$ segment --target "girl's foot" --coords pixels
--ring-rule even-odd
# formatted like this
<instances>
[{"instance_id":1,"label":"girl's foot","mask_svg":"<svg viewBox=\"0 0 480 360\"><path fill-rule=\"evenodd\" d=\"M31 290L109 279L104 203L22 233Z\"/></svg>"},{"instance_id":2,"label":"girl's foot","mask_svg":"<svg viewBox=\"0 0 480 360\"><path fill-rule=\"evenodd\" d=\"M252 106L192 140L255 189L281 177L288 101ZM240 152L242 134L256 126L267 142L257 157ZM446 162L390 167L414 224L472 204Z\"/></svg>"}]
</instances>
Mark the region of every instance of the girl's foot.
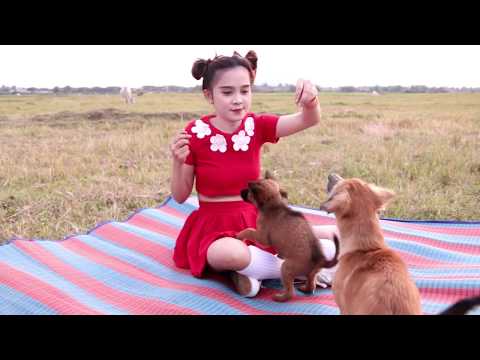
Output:
<instances>
[{"instance_id":1,"label":"girl's foot","mask_svg":"<svg viewBox=\"0 0 480 360\"><path fill-rule=\"evenodd\" d=\"M238 273L234 270L231 274L231 278L233 282L235 290L242 296L247 297L253 297L257 295L260 289L261 282L258 280Z\"/></svg>"}]
</instances>

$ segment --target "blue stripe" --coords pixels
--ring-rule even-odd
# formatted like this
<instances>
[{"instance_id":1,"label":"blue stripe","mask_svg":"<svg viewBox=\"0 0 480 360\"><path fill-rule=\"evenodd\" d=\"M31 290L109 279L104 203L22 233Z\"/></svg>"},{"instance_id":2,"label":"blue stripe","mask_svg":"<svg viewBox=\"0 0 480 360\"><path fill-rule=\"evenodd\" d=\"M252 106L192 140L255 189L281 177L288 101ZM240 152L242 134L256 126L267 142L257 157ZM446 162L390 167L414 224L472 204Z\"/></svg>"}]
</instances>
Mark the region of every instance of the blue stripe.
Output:
<instances>
[{"instance_id":1,"label":"blue stripe","mask_svg":"<svg viewBox=\"0 0 480 360\"><path fill-rule=\"evenodd\" d=\"M114 306L101 300L94 295L69 281L64 278L43 263L39 262L27 254L17 247L11 247L5 250L1 253L7 257L2 260L7 264L44 282L57 289L61 292L65 293L84 305L100 312L110 314L125 314L125 310L121 310ZM53 246L60 247L60 243L49 241L37 241L37 244L49 243ZM68 258L66 263L69 263Z\"/></svg>"},{"instance_id":2,"label":"blue stripe","mask_svg":"<svg viewBox=\"0 0 480 360\"><path fill-rule=\"evenodd\" d=\"M404 224L405 226L414 225L421 228L432 227L440 229L465 229L478 230L480 227L480 223L476 222L468 222L464 223L460 222L451 223L435 222L407 222L399 220L394 220L382 219L381 222L388 222L396 224Z\"/></svg>"},{"instance_id":3,"label":"blue stripe","mask_svg":"<svg viewBox=\"0 0 480 360\"><path fill-rule=\"evenodd\" d=\"M196 278L189 274L184 274L168 267L149 257L126 248L122 248L113 244L109 240L97 235L93 238L90 234L90 236L82 236L81 240L90 246L109 255L126 262L138 268L148 272L158 277L181 284L198 286L203 288L219 290L228 296L234 297L241 302L259 310L274 312L296 312L302 314L320 314L327 313L334 314L338 313L338 308L320 304L313 304L296 302L296 304L283 304L257 299L244 298L233 292L231 288L222 283L215 280ZM191 298L195 298L200 295L190 293ZM299 292L296 292L299 297L307 296ZM316 290L328 293L328 290ZM231 313L219 312L222 314L229 314ZM217 302L217 300L208 298L211 300Z\"/></svg>"},{"instance_id":4,"label":"blue stripe","mask_svg":"<svg viewBox=\"0 0 480 360\"><path fill-rule=\"evenodd\" d=\"M141 214L148 217L156 220L160 220L162 223L170 225L174 227L175 228L179 229L183 227L185 220L159 211L154 209L149 209L142 211L142 213Z\"/></svg>"},{"instance_id":5,"label":"blue stripe","mask_svg":"<svg viewBox=\"0 0 480 360\"><path fill-rule=\"evenodd\" d=\"M456 289L480 289L480 278L474 279L440 279L442 278L427 279L413 278L414 281L419 289L443 289L447 288Z\"/></svg>"},{"instance_id":6,"label":"blue stripe","mask_svg":"<svg viewBox=\"0 0 480 360\"><path fill-rule=\"evenodd\" d=\"M56 311L41 303L27 295L16 290L4 284L0 284L0 315L57 315Z\"/></svg>"},{"instance_id":7,"label":"blue stripe","mask_svg":"<svg viewBox=\"0 0 480 360\"><path fill-rule=\"evenodd\" d=\"M428 275L432 274L441 277L451 275L470 275L468 274L479 276L480 268L473 268L465 267L464 263L457 266L459 267L451 268L427 268L409 267L409 272L414 276Z\"/></svg>"},{"instance_id":8,"label":"blue stripe","mask_svg":"<svg viewBox=\"0 0 480 360\"><path fill-rule=\"evenodd\" d=\"M239 313L238 311L225 304L209 300L204 302L204 297L197 295L194 300L190 291L162 288L157 286L121 273L114 270L75 253L66 248L60 249L54 244L45 242L40 245L79 270L100 282L116 290L144 298L146 300L153 299L203 312L207 314L230 313Z\"/></svg>"},{"instance_id":9,"label":"blue stripe","mask_svg":"<svg viewBox=\"0 0 480 360\"><path fill-rule=\"evenodd\" d=\"M167 206L172 208L183 213L187 216L193 211L198 209L199 208L195 206L186 202L182 204L177 203L176 201L172 199L162 206L158 207L160 208L164 206Z\"/></svg>"}]
</instances>

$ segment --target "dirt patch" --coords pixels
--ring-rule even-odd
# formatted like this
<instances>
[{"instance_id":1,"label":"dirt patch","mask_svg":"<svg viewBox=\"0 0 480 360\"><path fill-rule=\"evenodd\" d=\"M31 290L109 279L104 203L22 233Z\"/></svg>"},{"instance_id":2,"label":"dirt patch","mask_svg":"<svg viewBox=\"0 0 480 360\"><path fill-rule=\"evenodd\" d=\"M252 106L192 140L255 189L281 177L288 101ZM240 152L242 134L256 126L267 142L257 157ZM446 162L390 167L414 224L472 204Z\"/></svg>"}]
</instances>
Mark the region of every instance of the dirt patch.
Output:
<instances>
[{"instance_id":1,"label":"dirt patch","mask_svg":"<svg viewBox=\"0 0 480 360\"><path fill-rule=\"evenodd\" d=\"M37 115L24 120L36 122L41 122L78 120L80 119L92 121L109 120L126 120L134 118L153 119L157 118L171 120L188 120L201 117L201 113L187 112L161 112L151 113L131 112L127 112L112 108L105 108L107 109L102 109L79 113L75 112L67 111L51 114L47 114ZM9 120L5 116L3 120Z\"/></svg>"}]
</instances>

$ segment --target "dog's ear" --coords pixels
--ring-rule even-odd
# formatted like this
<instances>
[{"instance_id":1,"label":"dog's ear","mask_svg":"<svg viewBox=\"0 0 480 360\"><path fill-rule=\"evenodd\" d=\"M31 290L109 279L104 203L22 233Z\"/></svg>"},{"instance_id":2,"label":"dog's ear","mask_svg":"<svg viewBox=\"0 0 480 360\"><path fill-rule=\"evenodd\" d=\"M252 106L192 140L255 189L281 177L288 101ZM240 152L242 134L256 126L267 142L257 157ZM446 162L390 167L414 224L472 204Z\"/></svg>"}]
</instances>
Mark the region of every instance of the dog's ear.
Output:
<instances>
[{"instance_id":1,"label":"dog's ear","mask_svg":"<svg viewBox=\"0 0 480 360\"><path fill-rule=\"evenodd\" d=\"M276 181L275 177L274 177L273 173L268 170L267 171L266 169L264 178L266 179L270 179Z\"/></svg>"},{"instance_id":2,"label":"dog's ear","mask_svg":"<svg viewBox=\"0 0 480 360\"><path fill-rule=\"evenodd\" d=\"M376 203L378 210L385 210L386 205L393 199L396 194L392 191L391 190L380 187L373 184L368 184L369 187L376 196L377 200Z\"/></svg>"},{"instance_id":3,"label":"dog's ear","mask_svg":"<svg viewBox=\"0 0 480 360\"><path fill-rule=\"evenodd\" d=\"M288 194L285 190L281 189L279 191L282 198L287 199L288 199Z\"/></svg>"}]
</instances>

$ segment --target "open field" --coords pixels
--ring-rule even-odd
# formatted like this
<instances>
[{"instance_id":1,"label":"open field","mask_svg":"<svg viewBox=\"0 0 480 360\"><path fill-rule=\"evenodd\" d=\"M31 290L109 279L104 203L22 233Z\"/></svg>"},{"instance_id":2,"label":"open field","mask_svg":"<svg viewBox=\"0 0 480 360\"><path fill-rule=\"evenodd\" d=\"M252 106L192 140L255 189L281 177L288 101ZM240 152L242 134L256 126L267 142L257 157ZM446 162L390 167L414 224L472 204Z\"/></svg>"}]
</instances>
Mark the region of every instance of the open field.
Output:
<instances>
[{"instance_id":1,"label":"open field","mask_svg":"<svg viewBox=\"0 0 480 360\"><path fill-rule=\"evenodd\" d=\"M136 104L128 106L122 103L119 96L0 96L0 241L14 237L60 239L67 235L84 232L100 222L114 219L122 220L139 208L156 206L168 196L171 161L168 147L171 137L192 118L211 111L201 94L163 94L139 96ZM345 177L357 177L397 191L397 197L382 216L415 219L480 220L480 94L389 94L378 96L366 94L320 93L323 119L319 126L281 140L277 145L268 145L263 152L263 168L274 170L293 203L315 208L326 197L325 186L328 173L334 171ZM292 94L260 94L254 94L253 111L283 114L296 111Z\"/></svg>"}]
</instances>

